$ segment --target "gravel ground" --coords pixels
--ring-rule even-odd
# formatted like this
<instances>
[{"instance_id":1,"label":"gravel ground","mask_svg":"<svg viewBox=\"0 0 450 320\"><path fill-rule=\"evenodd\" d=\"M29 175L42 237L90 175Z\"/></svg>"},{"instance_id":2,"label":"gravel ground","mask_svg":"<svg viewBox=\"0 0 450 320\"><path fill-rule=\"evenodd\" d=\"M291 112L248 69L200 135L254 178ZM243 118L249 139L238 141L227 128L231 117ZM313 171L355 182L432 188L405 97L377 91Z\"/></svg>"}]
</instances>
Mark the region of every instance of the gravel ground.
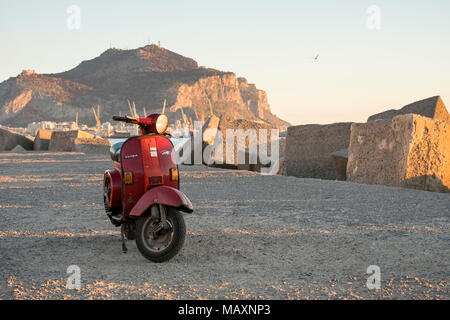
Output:
<instances>
[{"instance_id":1,"label":"gravel ground","mask_svg":"<svg viewBox=\"0 0 450 320\"><path fill-rule=\"evenodd\" d=\"M3 152L0 156L0 299L8 299L287 299L449 299L450 195L415 190L278 176L262 176L253 172L214 169L201 166L181 166L182 191L186 193L195 207L195 213L185 216L188 231L184 247L178 255L167 263L159 264L151 263L141 256L133 241L128 241L129 254L121 253L120 230L111 225L104 212L102 201L102 172L111 166L110 158L76 153L32 153L14 154ZM81 270L81 290L66 289L67 267L77 264ZM369 265L378 265L381 271L381 290L369 290L366 285Z\"/></svg>"}]
</instances>

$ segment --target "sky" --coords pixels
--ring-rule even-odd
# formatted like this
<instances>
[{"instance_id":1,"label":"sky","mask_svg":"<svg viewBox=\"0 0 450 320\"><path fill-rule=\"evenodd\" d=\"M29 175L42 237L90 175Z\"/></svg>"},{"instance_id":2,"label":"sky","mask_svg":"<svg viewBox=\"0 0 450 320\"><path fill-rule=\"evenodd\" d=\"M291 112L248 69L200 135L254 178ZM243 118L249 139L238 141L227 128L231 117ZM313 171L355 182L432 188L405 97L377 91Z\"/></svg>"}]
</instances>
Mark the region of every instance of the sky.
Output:
<instances>
[{"instance_id":1,"label":"sky","mask_svg":"<svg viewBox=\"0 0 450 320\"><path fill-rule=\"evenodd\" d=\"M42 0L38 1L0 1L0 82L15 76L24 69L33 69L39 73L53 73L65 71L78 65L81 61L94 58L110 47L130 49L161 41L162 47L196 60L199 65L236 73L267 92L273 113L294 124L345 122L349 121L364 122L372 114L394 108L400 108L409 103L440 94L446 103L450 106L450 0L413 1L393 0L290 1L240 0L215 1L211 0L167 1ZM75 21L76 11L70 10L72 5L79 9L79 19Z\"/></svg>"}]
</instances>

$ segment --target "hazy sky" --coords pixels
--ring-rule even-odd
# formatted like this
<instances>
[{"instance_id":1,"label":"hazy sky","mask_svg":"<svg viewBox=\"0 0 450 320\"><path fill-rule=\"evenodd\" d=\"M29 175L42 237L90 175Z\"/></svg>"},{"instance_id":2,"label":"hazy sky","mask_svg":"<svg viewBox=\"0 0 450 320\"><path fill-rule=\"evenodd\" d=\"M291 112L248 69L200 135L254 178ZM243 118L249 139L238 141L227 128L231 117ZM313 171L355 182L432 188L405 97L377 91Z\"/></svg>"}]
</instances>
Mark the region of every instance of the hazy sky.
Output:
<instances>
[{"instance_id":1,"label":"hazy sky","mask_svg":"<svg viewBox=\"0 0 450 320\"><path fill-rule=\"evenodd\" d=\"M385 0L363 1L281 1L246 0L208 1L106 1L100 0L44 1L0 0L0 82L16 75L23 69L34 69L40 73L61 72L74 67L82 61L96 57L110 46L129 49L160 41L163 47L194 59L201 65L237 73L267 92L274 113L294 124L352 121L365 121L369 115L390 108L397 108L414 101L439 94L450 106L450 0L415 1ZM80 29L70 30L66 24L70 15L66 9L73 4L80 8ZM366 12L374 4L380 9L379 21L374 11ZM313 59L319 53L319 60Z\"/></svg>"}]
</instances>

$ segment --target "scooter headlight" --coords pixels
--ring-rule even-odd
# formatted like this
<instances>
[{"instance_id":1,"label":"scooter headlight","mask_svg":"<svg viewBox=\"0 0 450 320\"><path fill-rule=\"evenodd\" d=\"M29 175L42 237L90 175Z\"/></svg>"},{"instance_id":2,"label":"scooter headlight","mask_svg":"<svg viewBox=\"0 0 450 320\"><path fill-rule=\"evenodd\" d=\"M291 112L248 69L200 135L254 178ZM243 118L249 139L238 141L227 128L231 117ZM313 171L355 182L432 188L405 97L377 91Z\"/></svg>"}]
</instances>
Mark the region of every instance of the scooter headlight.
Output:
<instances>
[{"instance_id":1,"label":"scooter headlight","mask_svg":"<svg viewBox=\"0 0 450 320\"><path fill-rule=\"evenodd\" d=\"M162 134L167 130L168 126L168 117L164 114L160 114L157 119L156 122L156 129L157 133Z\"/></svg>"},{"instance_id":2,"label":"scooter headlight","mask_svg":"<svg viewBox=\"0 0 450 320\"><path fill-rule=\"evenodd\" d=\"M148 116L149 117L138 119L140 120L136 123L142 127L143 128L145 129L143 134L151 133L164 134L166 131L168 127L168 119L167 115L163 114L152 114Z\"/></svg>"}]
</instances>

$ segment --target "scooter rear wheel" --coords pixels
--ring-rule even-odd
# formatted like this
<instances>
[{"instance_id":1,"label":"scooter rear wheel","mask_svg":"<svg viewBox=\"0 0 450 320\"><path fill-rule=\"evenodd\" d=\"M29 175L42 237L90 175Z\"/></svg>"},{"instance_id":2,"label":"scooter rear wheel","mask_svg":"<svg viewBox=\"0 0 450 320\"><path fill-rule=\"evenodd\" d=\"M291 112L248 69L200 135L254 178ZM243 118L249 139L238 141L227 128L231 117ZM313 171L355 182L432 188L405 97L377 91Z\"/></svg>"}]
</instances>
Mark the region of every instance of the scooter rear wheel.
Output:
<instances>
[{"instance_id":1,"label":"scooter rear wheel","mask_svg":"<svg viewBox=\"0 0 450 320\"><path fill-rule=\"evenodd\" d=\"M144 215L137 221L136 230L136 243L139 250L144 257L153 262L163 262L168 260L175 256L181 249L185 240L186 228L184 220L180 212L173 208L165 207L167 213L166 216L167 226L161 230L154 232L159 229L158 227L158 221L154 220L151 214Z\"/></svg>"}]
</instances>

